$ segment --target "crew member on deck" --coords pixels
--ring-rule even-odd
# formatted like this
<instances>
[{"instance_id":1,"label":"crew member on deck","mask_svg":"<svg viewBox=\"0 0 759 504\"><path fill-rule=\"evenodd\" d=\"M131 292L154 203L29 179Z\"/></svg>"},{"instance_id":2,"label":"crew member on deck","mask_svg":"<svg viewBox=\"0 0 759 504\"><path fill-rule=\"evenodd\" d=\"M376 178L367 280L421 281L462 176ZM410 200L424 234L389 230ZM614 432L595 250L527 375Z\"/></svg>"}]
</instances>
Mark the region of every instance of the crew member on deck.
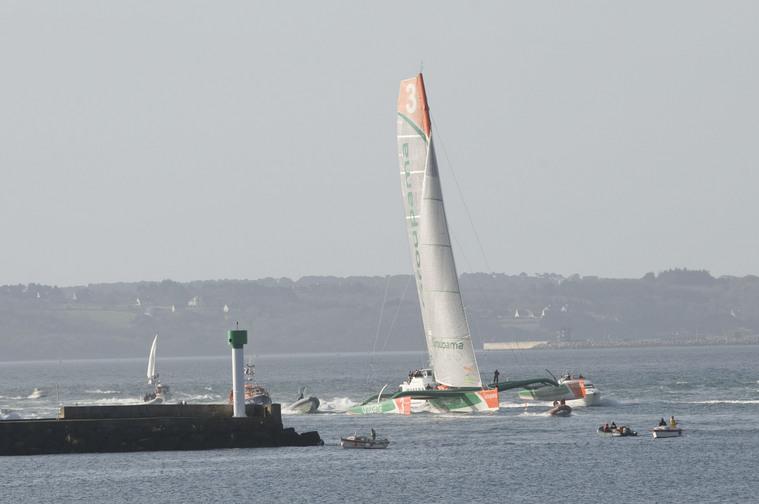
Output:
<instances>
[{"instance_id":1,"label":"crew member on deck","mask_svg":"<svg viewBox=\"0 0 759 504\"><path fill-rule=\"evenodd\" d=\"M499 382L499 376L500 374L497 368L494 372L493 379L493 383L497 386Z\"/></svg>"}]
</instances>

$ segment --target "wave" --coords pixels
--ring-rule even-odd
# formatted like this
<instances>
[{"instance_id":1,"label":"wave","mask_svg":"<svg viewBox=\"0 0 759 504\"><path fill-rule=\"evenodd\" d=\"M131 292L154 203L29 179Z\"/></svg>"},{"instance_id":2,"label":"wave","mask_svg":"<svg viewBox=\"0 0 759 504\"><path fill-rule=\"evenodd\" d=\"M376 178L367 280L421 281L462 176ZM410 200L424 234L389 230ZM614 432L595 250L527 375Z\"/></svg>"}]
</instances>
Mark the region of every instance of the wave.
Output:
<instances>
[{"instance_id":1,"label":"wave","mask_svg":"<svg viewBox=\"0 0 759 504\"><path fill-rule=\"evenodd\" d=\"M685 403L692 404L716 405L723 404L759 404L759 400L755 400L715 400L693 401L688 401Z\"/></svg>"},{"instance_id":2,"label":"wave","mask_svg":"<svg viewBox=\"0 0 759 504\"><path fill-rule=\"evenodd\" d=\"M524 417L548 417L550 416L547 411L541 412L531 412L525 411L521 413L517 416Z\"/></svg>"},{"instance_id":3,"label":"wave","mask_svg":"<svg viewBox=\"0 0 759 504\"><path fill-rule=\"evenodd\" d=\"M83 392L90 394L119 394L120 392L121 391L113 390L105 390L95 389L93 390L86 390Z\"/></svg>"},{"instance_id":4,"label":"wave","mask_svg":"<svg viewBox=\"0 0 759 504\"><path fill-rule=\"evenodd\" d=\"M502 409L506 409L510 408L514 409L518 409L534 407L544 407L550 404L549 402L544 404L540 402L525 403L505 402L501 402L498 406Z\"/></svg>"},{"instance_id":5,"label":"wave","mask_svg":"<svg viewBox=\"0 0 759 504\"><path fill-rule=\"evenodd\" d=\"M86 399L80 402L76 402L75 405L126 405L141 404L145 401L140 397L120 398L122 397L110 397L108 398L96 399L92 400Z\"/></svg>"},{"instance_id":6,"label":"wave","mask_svg":"<svg viewBox=\"0 0 759 504\"><path fill-rule=\"evenodd\" d=\"M344 412L351 408L359 403L347 397L336 397L331 400L327 400L321 401L319 409L325 412Z\"/></svg>"},{"instance_id":7,"label":"wave","mask_svg":"<svg viewBox=\"0 0 759 504\"><path fill-rule=\"evenodd\" d=\"M201 401L210 402L219 401L223 399L221 395L217 394L195 394L181 393L179 394L175 394L175 397L181 397L181 400L188 402Z\"/></svg>"}]
</instances>

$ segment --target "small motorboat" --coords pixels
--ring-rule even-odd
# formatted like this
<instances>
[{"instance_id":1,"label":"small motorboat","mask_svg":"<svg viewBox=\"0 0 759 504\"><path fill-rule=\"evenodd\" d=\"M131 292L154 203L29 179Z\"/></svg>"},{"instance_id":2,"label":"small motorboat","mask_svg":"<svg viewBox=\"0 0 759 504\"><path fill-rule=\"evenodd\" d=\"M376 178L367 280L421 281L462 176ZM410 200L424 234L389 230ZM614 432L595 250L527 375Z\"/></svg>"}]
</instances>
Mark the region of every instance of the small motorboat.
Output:
<instances>
[{"instance_id":1,"label":"small motorboat","mask_svg":"<svg viewBox=\"0 0 759 504\"><path fill-rule=\"evenodd\" d=\"M358 448L365 449L385 449L389 444L389 440L386 438L378 437L374 429L371 429L371 434L367 436L359 435L355 433L346 437L341 437L340 443L343 448L348 449Z\"/></svg>"},{"instance_id":2,"label":"small motorboat","mask_svg":"<svg viewBox=\"0 0 759 504\"><path fill-rule=\"evenodd\" d=\"M47 393L43 390L38 388L34 388L32 392L27 398L30 399L38 399L42 398L47 397Z\"/></svg>"},{"instance_id":3,"label":"small motorboat","mask_svg":"<svg viewBox=\"0 0 759 504\"><path fill-rule=\"evenodd\" d=\"M598 427L597 432L601 434L613 437L627 437L636 436L639 434L635 431L634 431L627 426L620 426L612 428L607 425L603 425Z\"/></svg>"},{"instance_id":4,"label":"small motorboat","mask_svg":"<svg viewBox=\"0 0 759 504\"><path fill-rule=\"evenodd\" d=\"M0 409L0 420L17 420L21 419L21 416L16 412L11 410L5 409Z\"/></svg>"},{"instance_id":5,"label":"small motorboat","mask_svg":"<svg viewBox=\"0 0 759 504\"><path fill-rule=\"evenodd\" d=\"M572 412L572 408L568 405L566 405L563 400L561 405L555 401L553 407L547 412L549 416L564 417L570 416Z\"/></svg>"},{"instance_id":6,"label":"small motorboat","mask_svg":"<svg viewBox=\"0 0 759 504\"><path fill-rule=\"evenodd\" d=\"M674 427L664 425L666 426L658 426L650 430L651 431L653 438L663 438L680 437L682 434L682 429L676 426Z\"/></svg>"},{"instance_id":7,"label":"small motorboat","mask_svg":"<svg viewBox=\"0 0 759 504\"><path fill-rule=\"evenodd\" d=\"M310 413L315 413L318 409L320 402L318 398L314 396L305 397L306 386L299 389L298 396L294 402L286 407L287 410L294 412L307 414Z\"/></svg>"}]
</instances>

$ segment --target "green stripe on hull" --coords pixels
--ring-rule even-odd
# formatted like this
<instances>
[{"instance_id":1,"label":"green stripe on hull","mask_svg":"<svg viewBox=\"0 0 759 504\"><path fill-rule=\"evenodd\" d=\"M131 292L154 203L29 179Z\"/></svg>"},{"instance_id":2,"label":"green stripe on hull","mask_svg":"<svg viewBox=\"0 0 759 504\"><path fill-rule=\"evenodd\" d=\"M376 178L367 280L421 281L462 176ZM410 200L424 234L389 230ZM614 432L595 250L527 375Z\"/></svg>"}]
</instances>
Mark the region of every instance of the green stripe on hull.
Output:
<instances>
[{"instance_id":1,"label":"green stripe on hull","mask_svg":"<svg viewBox=\"0 0 759 504\"><path fill-rule=\"evenodd\" d=\"M564 385L553 387L542 387L537 389L523 390L519 392L519 398L527 400L539 400L548 401L566 399L568 395L572 397L574 396L569 388Z\"/></svg>"},{"instance_id":2,"label":"green stripe on hull","mask_svg":"<svg viewBox=\"0 0 759 504\"><path fill-rule=\"evenodd\" d=\"M437 409L452 412L470 412L482 410L487 410L487 407L483 400L475 393L465 393L456 397L433 399L429 400L430 404Z\"/></svg>"},{"instance_id":3,"label":"green stripe on hull","mask_svg":"<svg viewBox=\"0 0 759 504\"><path fill-rule=\"evenodd\" d=\"M352 407L348 410L348 413L353 414L371 414L394 413L400 413L397 409L395 401L391 399L387 399L379 402L373 402L359 405Z\"/></svg>"}]
</instances>

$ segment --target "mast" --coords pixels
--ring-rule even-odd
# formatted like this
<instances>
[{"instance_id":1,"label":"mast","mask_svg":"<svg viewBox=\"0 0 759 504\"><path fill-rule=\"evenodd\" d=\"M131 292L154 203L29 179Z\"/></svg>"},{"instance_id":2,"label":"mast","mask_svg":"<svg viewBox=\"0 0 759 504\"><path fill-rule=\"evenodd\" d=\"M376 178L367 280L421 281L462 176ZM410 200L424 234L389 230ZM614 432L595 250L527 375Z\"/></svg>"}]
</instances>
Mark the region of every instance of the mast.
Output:
<instances>
[{"instance_id":1,"label":"mast","mask_svg":"<svg viewBox=\"0 0 759 504\"><path fill-rule=\"evenodd\" d=\"M415 77L401 81L397 109L397 133L401 188L413 267L428 351L437 382L448 387L478 387L482 385L461 297L445 211L436 158L431 132L431 125L423 78L421 73Z\"/></svg>"}]
</instances>

